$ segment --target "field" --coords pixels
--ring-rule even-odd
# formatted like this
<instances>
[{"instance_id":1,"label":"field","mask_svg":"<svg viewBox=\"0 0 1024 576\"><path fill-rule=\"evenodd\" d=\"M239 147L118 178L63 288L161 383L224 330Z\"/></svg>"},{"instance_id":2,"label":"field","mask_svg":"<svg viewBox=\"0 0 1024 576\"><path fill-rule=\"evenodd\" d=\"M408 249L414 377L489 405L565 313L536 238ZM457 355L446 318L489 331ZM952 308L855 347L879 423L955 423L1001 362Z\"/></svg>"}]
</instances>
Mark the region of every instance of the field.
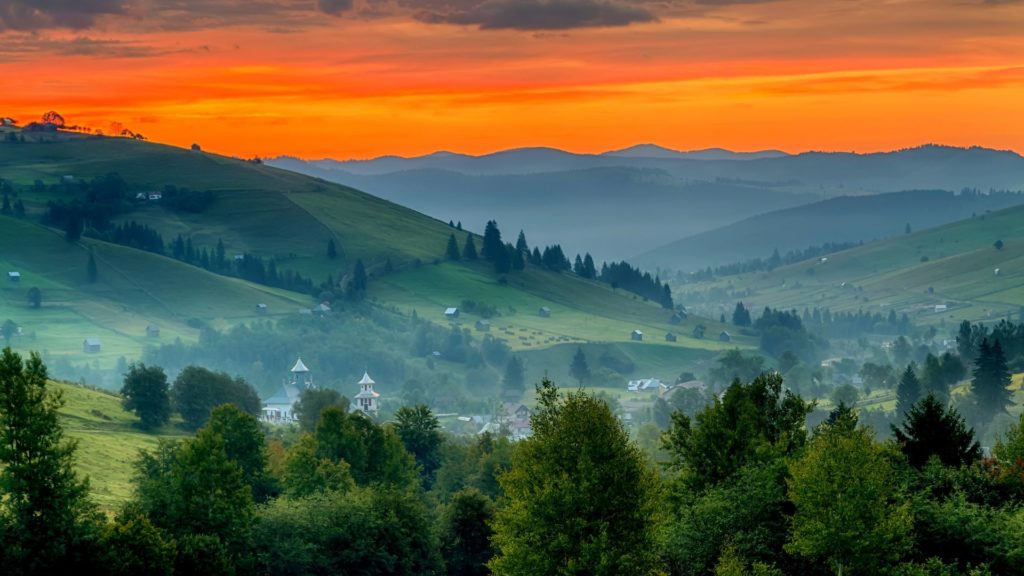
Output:
<instances>
[{"instance_id":1,"label":"field","mask_svg":"<svg viewBox=\"0 0 1024 576\"><path fill-rule=\"evenodd\" d=\"M729 308L739 299L755 310L767 305L782 308L827 307L834 311L854 311L861 309L886 315L891 310L909 315L916 323L953 327L963 320L991 321L1010 316L1017 318L1024 301L1024 206L976 216L967 220L869 244L820 259L791 265L769 272L726 277L712 283L692 284L679 288L683 302L689 296L718 302L700 309L704 312ZM994 242L1003 241L1002 249L995 248Z\"/></svg>"},{"instance_id":2,"label":"field","mask_svg":"<svg viewBox=\"0 0 1024 576\"><path fill-rule=\"evenodd\" d=\"M63 426L67 436L77 441L76 464L80 474L89 477L92 497L105 511L112 512L131 496L132 463L136 460L139 450L153 450L161 438L176 439L186 436L171 425L155 434L143 433L133 426L136 417L122 409L120 397L110 393L59 382L51 382L55 389L60 390L66 402L65 406L60 412Z\"/></svg>"}]
</instances>

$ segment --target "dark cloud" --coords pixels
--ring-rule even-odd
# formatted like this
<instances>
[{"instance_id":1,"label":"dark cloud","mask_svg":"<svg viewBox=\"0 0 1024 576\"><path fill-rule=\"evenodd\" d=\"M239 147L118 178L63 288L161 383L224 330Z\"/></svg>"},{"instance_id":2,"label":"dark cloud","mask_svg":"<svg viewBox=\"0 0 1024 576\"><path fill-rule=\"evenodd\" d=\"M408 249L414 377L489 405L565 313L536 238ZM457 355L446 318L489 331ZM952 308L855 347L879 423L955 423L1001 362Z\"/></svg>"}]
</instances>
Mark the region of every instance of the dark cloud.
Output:
<instances>
[{"instance_id":1,"label":"dark cloud","mask_svg":"<svg viewBox=\"0 0 1024 576\"><path fill-rule=\"evenodd\" d=\"M428 2L424 4L441 4L450 11L431 9L419 11L416 16L418 20L434 23L448 23L477 26L482 29L549 30L563 30L577 28L624 26L634 23L656 21L657 17L649 10L640 4L611 0L485 0L481 2Z\"/></svg>"},{"instance_id":2,"label":"dark cloud","mask_svg":"<svg viewBox=\"0 0 1024 576\"><path fill-rule=\"evenodd\" d=\"M123 0L0 0L0 30L9 29L26 31L50 28L59 28L82 29L91 27L99 15L124 14L128 12L130 2Z\"/></svg>"},{"instance_id":3,"label":"dark cloud","mask_svg":"<svg viewBox=\"0 0 1024 576\"><path fill-rule=\"evenodd\" d=\"M115 58L144 58L168 53L139 43L81 37L66 40L62 39L41 38L33 34L24 33L6 37L0 45L0 58L8 61L32 59L43 53L71 56L99 56Z\"/></svg>"},{"instance_id":4,"label":"dark cloud","mask_svg":"<svg viewBox=\"0 0 1024 576\"><path fill-rule=\"evenodd\" d=\"M332 15L337 15L352 10L354 6L354 0L318 0L317 5L320 11Z\"/></svg>"}]
</instances>

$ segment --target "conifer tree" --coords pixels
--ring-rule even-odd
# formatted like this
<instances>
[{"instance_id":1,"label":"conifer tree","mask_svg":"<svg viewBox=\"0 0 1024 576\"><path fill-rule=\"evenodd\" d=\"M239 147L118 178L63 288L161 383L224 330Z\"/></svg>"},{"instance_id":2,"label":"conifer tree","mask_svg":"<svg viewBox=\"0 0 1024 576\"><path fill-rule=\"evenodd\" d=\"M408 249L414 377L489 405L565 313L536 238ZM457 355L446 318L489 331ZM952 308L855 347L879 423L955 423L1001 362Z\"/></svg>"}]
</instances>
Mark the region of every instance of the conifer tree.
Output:
<instances>
[{"instance_id":1,"label":"conifer tree","mask_svg":"<svg viewBox=\"0 0 1024 576\"><path fill-rule=\"evenodd\" d=\"M518 250L514 250L512 256L512 269L518 271L525 270L525 262L524 255L523 251Z\"/></svg>"},{"instance_id":2,"label":"conifer tree","mask_svg":"<svg viewBox=\"0 0 1024 576\"><path fill-rule=\"evenodd\" d=\"M908 365L901 378L896 390L897 400L896 413L897 417L902 419L918 401L921 395L921 391L920 384L914 370L913 364Z\"/></svg>"},{"instance_id":3,"label":"conifer tree","mask_svg":"<svg viewBox=\"0 0 1024 576\"><path fill-rule=\"evenodd\" d=\"M327 245L326 254L329 259L333 260L337 258L337 251L335 242L333 238L329 238Z\"/></svg>"},{"instance_id":4,"label":"conifer tree","mask_svg":"<svg viewBox=\"0 0 1024 576\"><path fill-rule=\"evenodd\" d=\"M570 375L578 381L581 386L590 378L590 371L586 359L586 357L581 347L578 347L570 366Z\"/></svg>"},{"instance_id":5,"label":"conifer tree","mask_svg":"<svg viewBox=\"0 0 1024 576\"><path fill-rule=\"evenodd\" d=\"M913 406L907 414L901 427L891 426L893 434L911 465L917 468L923 467L932 456L937 456L944 465L957 467L972 463L980 458L981 452L979 443L975 441L973 429L968 428L963 418L953 409L946 410L934 394L928 394L925 398Z\"/></svg>"},{"instance_id":6,"label":"conifer tree","mask_svg":"<svg viewBox=\"0 0 1024 576\"><path fill-rule=\"evenodd\" d=\"M1011 400L1011 393L1008 387L1011 382L1011 378L1001 344L997 339L991 345L986 337L979 346L971 387L971 393L978 408L981 418L985 421L989 421L997 415L1006 412Z\"/></svg>"},{"instance_id":7,"label":"conifer tree","mask_svg":"<svg viewBox=\"0 0 1024 576\"><path fill-rule=\"evenodd\" d=\"M587 252L584 257L583 264L584 274L583 272L583 277L589 279L596 279L596 270L594 262L592 256Z\"/></svg>"},{"instance_id":8,"label":"conifer tree","mask_svg":"<svg viewBox=\"0 0 1024 576\"><path fill-rule=\"evenodd\" d=\"M460 259L460 255L458 245L454 233L451 233L449 237L446 249L446 258L449 260L456 261Z\"/></svg>"},{"instance_id":9,"label":"conifer tree","mask_svg":"<svg viewBox=\"0 0 1024 576\"><path fill-rule=\"evenodd\" d=\"M516 250L522 253L529 253L529 249L525 234L521 229L517 239L516 246Z\"/></svg>"},{"instance_id":10,"label":"conifer tree","mask_svg":"<svg viewBox=\"0 0 1024 576\"><path fill-rule=\"evenodd\" d=\"M473 234L469 234L465 243L463 251L463 257L467 260L478 260L478 255L473 238Z\"/></svg>"},{"instance_id":11,"label":"conifer tree","mask_svg":"<svg viewBox=\"0 0 1024 576\"><path fill-rule=\"evenodd\" d=\"M502 241L500 231L495 220L491 220L486 223L481 252L484 259L494 262L501 257L501 253L505 247Z\"/></svg>"}]
</instances>

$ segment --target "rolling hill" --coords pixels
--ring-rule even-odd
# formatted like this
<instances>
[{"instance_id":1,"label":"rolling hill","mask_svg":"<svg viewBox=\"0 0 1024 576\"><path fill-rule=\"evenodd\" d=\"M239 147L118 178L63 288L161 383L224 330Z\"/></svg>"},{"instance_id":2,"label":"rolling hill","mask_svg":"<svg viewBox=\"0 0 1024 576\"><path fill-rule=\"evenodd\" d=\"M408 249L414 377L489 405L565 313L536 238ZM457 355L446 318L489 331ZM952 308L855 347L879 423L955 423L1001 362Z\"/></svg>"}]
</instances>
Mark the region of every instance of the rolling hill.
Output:
<instances>
[{"instance_id":1,"label":"rolling hill","mask_svg":"<svg viewBox=\"0 0 1024 576\"><path fill-rule=\"evenodd\" d=\"M766 306L787 308L826 307L834 310L908 313L915 322L945 326L950 330L962 320L993 321L1011 316L1018 321L1024 299L1024 206L1018 206L905 235L901 235L830 255L826 258L802 262L768 272L725 277L710 283L690 284L676 289L680 302L705 302L699 308L706 311L717 310L741 300L754 309ZM1001 239L1002 249L994 246Z\"/></svg>"},{"instance_id":2,"label":"rolling hill","mask_svg":"<svg viewBox=\"0 0 1024 576\"><path fill-rule=\"evenodd\" d=\"M734 263L753 258L768 258L774 248L784 253L826 243L867 242L903 234L908 224L914 231L951 222L979 214L1024 203L1024 194L957 194L936 190L921 190L862 196L845 196L757 215L735 223L676 241L629 260L648 267L686 271Z\"/></svg>"},{"instance_id":3,"label":"rolling hill","mask_svg":"<svg viewBox=\"0 0 1024 576\"><path fill-rule=\"evenodd\" d=\"M27 207L27 218L0 217L0 267L21 272L19 282L6 281L0 288L0 319L12 318L23 330L11 343L20 350L39 349L54 366L72 366L87 377L90 369L109 371L138 357L147 346L176 341L197 342L202 325L226 329L237 324L290 318L319 302L309 295L280 290L213 273L164 256L87 237L68 244L59 232L36 223L48 202L69 201L82 195L80 182L115 172L127 182L128 196L172 186L211 193L215 201L199 214L173 209L159 201L139 200L115 218L115 223L138 222L158 231L166 241L181 235L197 249L212 250L223 241L228 259L250 255L274 262L278 270L297 272L319 284L332 277L337 284L350 275L356 261L364 261L369 279L366 300L385 314L417 315L440 326L450 326L442 310L469 300L492 305L501 315L493 319L493 338L504 340L512 350L527 353L588 343L619 347L637 359L645 358L668 378L697 357L706 358L727 344L689 337L694 325L705 322L710 334L717 334L717 324L693 317L682 326L670 326L668 312L629 293L572 276L532 268L500 278L484 262L442 262L448 235L457 232L461 244L467 234L403 206L346 187L252 162L132 140L57 134L26 142L0 142L0 178L10 182ZM25 291L33 285L42 289L42 308L28 307ZM96 355L83 353L84 338L101 338L103 350ZM97 282L89 283L85 268L91 251L98 265ZM477 317L467 313L454 326L471 329ZM153 323L162 327L159 339L146 336L145 327ZM631 341L630 333L639 328L649 335L642 344ZM552 309L552 317L541 323L536 311L544 305ZM336 242L338 255L333 260L325 253L329 239ZM678 342L664 342L668 330L679 331ZM753 344L741 337L728 345L745 347ZM545 361L537 360L530 369L545 370ZM267 313L258 312L256 303L267 304ZM349 313L339 304L338 315Z\"/></svg>"}]
</instances>

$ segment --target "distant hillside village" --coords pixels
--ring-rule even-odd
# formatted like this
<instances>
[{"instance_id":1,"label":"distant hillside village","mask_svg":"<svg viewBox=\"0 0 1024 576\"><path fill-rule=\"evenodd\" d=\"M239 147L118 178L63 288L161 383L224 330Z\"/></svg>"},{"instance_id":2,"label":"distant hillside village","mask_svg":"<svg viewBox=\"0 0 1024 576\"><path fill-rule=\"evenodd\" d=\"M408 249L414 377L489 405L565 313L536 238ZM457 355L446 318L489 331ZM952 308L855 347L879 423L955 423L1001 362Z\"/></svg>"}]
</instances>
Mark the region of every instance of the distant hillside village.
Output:
<instances>
[{"instance_id":1,"label":"distant hillside village","mask_svg":"<svg viewBox=\"0 0 1024 576\"><path fill-rule=\"evenodd\" d=\"M514 440L522 440L532 435L531 411L525 404L503 403L496 415L472 415L460 416L451 414L442 416L454 417L456 431L465 434L488 434L504 436ZM296 361L286 380L274 394L262 400L261 420L271 424L293 424L299 421L296 407L305 391L318 390L310 370L300 357ZM366 372L357 384L359 390L353 397L349 411L360 412L371 417L377 417L380 412L380 394L374 390L375 381Z\"/></svg>"}]
</instances>

